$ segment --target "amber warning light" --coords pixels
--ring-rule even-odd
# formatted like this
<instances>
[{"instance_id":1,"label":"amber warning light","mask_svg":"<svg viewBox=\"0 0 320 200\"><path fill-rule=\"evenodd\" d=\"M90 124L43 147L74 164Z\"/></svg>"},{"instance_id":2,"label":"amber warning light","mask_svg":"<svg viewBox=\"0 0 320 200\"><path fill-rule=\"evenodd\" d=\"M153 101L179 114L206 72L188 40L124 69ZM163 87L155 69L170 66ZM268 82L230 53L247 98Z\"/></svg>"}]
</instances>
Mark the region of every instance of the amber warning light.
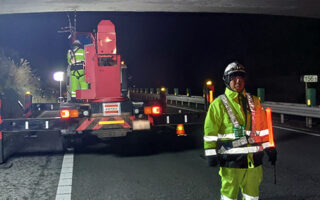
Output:
<instances>
[{"instance_id":1,"label":"amber warning light","mask_svg":"<svg viewBox=\"0 0 320 200\"><path fill-rule=\"evenodd\" d=\"M186 132L185 134L184 125L182 124L177 124L176 132L177 136L187 136Z\"/></svg>"}]
</instances>

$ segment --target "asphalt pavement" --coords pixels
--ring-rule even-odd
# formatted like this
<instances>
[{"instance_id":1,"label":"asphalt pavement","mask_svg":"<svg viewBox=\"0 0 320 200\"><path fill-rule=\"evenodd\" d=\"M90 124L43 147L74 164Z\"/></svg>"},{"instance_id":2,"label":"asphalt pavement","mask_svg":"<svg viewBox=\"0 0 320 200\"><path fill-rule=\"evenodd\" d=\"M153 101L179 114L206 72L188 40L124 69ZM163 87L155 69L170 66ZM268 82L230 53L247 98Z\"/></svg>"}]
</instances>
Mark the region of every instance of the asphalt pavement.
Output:
<instances>
[{"instance_id":1,"label":"asphalt pavement","mask_svg":"<svg viewBox=\"0 0 320 200\"><path fill-rule=\"evenodd\" d=\"M71 199L76 200L106 200L110 199L117 200L148 200L152 199L159 200L187 200L208 200L219 199L219 193L220 183L218 173L218 168L211 168L207 166L206 161L203 157L203 152L201 146L202 126L191 127L185 127L189 137L174 137L174 129L166 129L156 132L146 132L130 136L122 139L76 149L74 156ZM275 128L275 137L278 154L278 161L276 167L276 184L274 184L274 168L268 163L266 155L264 161L264 179L261 185L261 200L316 200L320 199L319 191L320 185L320 174L319 147L320 137ZM18 154L10 158L7 163L12 164L8 169L0 168L0 200L23 199L55 199L59 180L63 157L61 153L49 154L44 152L43 154Z\"/></svg>"}]
</instances>

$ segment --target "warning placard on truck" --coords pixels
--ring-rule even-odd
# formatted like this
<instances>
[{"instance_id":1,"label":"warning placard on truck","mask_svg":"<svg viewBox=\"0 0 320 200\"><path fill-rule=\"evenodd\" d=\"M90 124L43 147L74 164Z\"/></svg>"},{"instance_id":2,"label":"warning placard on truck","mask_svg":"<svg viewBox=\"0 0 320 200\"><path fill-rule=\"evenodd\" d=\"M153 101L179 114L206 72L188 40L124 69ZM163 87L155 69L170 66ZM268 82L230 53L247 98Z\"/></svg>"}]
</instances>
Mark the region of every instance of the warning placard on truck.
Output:
<instances>
[{"instance_id":1,"label":"warning placard on truck","mask_svg":"<svg viewBox=\"0 0 320 200\"><path fill-rule=\"evenodd\" d=\"M103 103L103 115L106 116L110 116L119 115L121 114L121 110L120 103Z\"/></svg>"}]
</instances>

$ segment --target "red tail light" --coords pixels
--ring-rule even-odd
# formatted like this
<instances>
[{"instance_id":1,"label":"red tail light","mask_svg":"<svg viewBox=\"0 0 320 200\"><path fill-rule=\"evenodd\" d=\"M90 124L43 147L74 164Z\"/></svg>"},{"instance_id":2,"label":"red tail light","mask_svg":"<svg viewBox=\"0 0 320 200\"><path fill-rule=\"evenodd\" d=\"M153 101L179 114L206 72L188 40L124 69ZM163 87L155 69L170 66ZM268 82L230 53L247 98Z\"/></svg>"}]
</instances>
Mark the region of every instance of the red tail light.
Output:
<instances>
[{"instance_id":1,"label":"red tail light","mask_svg":"<svg viewBox=\"0 0 320 200\"><path fill-rule=\"evenodd\" d=\"M160 106L153 106L152 109L152 113L153 115L157 115L161 114L161 110Z\"/></svg>"},{"instance_id":2,"label":"red tail light","mask_svg":"<svg viewBox=\"0 0 320 200\"><path fill-rule=\"evenodd\" d=\"M144 113L147 115L151 115L149 114L156 115L160 115L161 113L161 107L159 106L151 106L153 107L148 106L146 107L144 107Z\"/></svg>"}]
</instances>

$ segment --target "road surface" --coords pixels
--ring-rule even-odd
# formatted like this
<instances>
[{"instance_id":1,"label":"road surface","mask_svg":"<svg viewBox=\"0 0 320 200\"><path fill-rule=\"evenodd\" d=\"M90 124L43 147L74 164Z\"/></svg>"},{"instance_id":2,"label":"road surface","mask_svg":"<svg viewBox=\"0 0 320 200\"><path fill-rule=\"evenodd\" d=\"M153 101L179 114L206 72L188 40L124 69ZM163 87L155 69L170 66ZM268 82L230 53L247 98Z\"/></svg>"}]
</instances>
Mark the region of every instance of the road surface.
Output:
<instances>
[{"instance_id":1,"label":"road surface","mask_svg":"<svg viewBox=\"0 0 320 200\"><path fill-rule=\"evenodd\" d=\"M201 142L202 126L191 127L186 129L191 137L173 137L174 130L166 129L161 132L147 132L121 140L114 141L107 144L90 145L85 148L78 148L73 153L72 185L71 196L72 200L106 200L110 199L129 200L166 200L171 199L180 200L206 200L219 199L219 189L220 185L217 168L207 167L206 161L202 155ZM276 170L277 176L277 184L274 184L274 170L265 157L264 170L264 180L261 186L261 200L303 200L320 199L319 191L320 183L320 170L319 151L320 137L281 129L275 129L278 158ZM7 169L0 169L0 199L56 199L57 191L63 158L64 154L60 153L50 154L21 154L11 157L8 163L13 165ZM31 148L24 146L27 150Z\"/></svg>"}]
</instances>

